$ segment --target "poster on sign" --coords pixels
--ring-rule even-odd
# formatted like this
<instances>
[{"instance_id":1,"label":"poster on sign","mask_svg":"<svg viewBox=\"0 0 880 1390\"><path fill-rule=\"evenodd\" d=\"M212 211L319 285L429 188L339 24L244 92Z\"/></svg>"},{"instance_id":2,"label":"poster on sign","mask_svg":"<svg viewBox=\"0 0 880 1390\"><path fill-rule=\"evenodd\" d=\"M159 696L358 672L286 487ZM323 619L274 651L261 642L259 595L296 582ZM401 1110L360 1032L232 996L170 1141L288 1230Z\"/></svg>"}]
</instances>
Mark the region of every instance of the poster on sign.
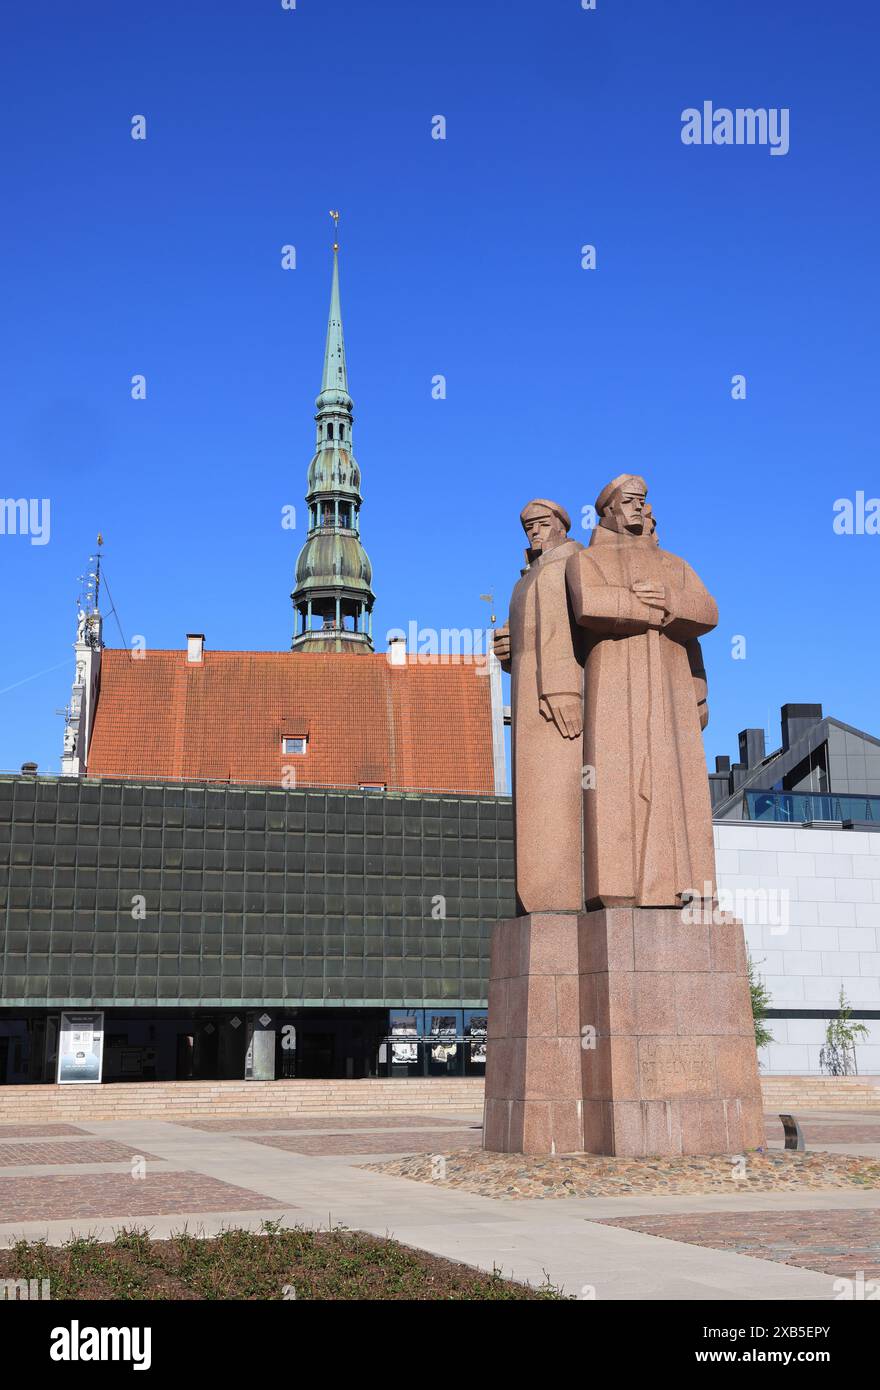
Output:
<instances>
[{"instance_id":1,"label":"poster on sign","mask_svg":"<svg viewBox=\"0 0 880 1390\"><path fill-rule=\"evenodd\" d=\"M61 1084L100 1083L102 1075L104 1030L104 1012L77 1012L62 1012L58 1056L57 1082Z\"/></svg>"}]
</instances>

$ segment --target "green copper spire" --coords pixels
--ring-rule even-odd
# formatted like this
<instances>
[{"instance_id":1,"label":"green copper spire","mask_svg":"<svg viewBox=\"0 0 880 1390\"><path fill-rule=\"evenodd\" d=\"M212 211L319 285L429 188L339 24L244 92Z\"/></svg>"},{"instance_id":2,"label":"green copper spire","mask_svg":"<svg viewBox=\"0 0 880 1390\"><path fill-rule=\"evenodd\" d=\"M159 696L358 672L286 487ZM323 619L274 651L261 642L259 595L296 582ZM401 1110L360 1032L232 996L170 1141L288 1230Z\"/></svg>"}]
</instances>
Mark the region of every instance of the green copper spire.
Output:
<instances>
[{"instance_id":1,"label":"green copper spire","mask_svg":"<svg viewBox=\"0 0 880 1390\"><path fill-rule=\"evenodd\" d=\"M371 620L373 601L371 564L359 540L359 516L361 504L360 471L352 453L353 404L348 389L339 289L338 242L334 237L330 308L321 391L316 400L317 447L309 468L306 500L308 508L308 535L297 562L295 585L292 596L295 613L294 651L372 651ZM339 213L330 213L338 227Z\"/></svg>"},{"instance_id":2,"label":"green copper spire","mask_svg":"<svg viewBox=\"0 0 880 1390\"><path fill-rule=\"evenodd\" d=\"M348 394L348 388L343 331L341 313L339 286L338 243L333 244L333 267L330 310L328 323L322 384L322 392L334 390Z\"/></svg>"}]
</instances>

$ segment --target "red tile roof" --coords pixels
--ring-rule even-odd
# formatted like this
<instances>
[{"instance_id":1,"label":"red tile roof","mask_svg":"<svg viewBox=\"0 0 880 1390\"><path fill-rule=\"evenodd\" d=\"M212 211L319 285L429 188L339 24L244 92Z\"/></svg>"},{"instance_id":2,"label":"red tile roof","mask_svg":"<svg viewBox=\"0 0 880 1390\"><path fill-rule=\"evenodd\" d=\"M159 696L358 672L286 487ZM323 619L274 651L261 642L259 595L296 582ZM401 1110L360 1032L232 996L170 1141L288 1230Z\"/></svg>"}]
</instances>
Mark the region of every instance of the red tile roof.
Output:
<instances>
[{"instance_id":1,"label":"red tile roof","mask_svg":"<svg viewBox=\"0 0 880 1390\"><path fill-rule=\"evenodd\" d=\"M456 658L407 657L407 665L391 665L386 654L205 651L202 663L188 663L185 650L153 650L135 658L127 649L103 650L99 693L88 758L88 776L132 776L162 779L215 779L283 785L284 768L294 768L296 786L357 786L362 783L385 784L389 790L418 789L492 794L494 790L490 685L484 666ZM309 735L306 755L282 754L282 737Z\"/></svg>"}]
</instances>

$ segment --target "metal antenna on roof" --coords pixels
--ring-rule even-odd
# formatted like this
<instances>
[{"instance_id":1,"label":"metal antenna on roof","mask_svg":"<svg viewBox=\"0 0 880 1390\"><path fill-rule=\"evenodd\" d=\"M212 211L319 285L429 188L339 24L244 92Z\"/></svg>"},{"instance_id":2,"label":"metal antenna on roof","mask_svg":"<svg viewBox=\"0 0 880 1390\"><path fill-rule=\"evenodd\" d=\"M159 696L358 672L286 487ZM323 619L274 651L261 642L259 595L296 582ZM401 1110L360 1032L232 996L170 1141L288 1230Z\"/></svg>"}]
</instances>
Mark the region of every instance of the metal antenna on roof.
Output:
<instances>
[{"instance_id":1,"label":"metal antenna on roof","mask_svg":"<svg viewBox=\"0 0 880 1390\"><path fill-rule=\"evenodd\" d=\"M103 535L99 532L97 538L97 553L94 558L96 567L94 575L95 582L94 601L95 610L97 611L99 607L99 596L100 590Z\"/></svg>"},{"instance_id":2,"label":"metal antenna on roof","mask_svg":"<svg viewBox=\"0 0 880 1390\"><path fill-rule=\"evenodd\" d=\"M94 569L88 569L87 574L79 577L81 592L79 603L84 605L85 612L89 615L98 612L100 595L101 571L103 536L99 533L97 538L98 546L97 553L89 557L89 566L94 565Z\"/></svg>"}]
</instances>

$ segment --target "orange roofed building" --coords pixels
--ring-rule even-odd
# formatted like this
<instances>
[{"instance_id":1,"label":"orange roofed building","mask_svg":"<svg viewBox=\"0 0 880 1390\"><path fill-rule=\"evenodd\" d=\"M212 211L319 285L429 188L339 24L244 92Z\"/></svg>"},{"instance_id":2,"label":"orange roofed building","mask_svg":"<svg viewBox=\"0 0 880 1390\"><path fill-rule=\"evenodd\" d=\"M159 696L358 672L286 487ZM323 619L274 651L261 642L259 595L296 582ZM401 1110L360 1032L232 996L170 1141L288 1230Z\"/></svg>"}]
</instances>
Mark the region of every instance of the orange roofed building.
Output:
<instances>
[{"instance_id":1,"label":"orange roofed building","mask_svg":"<svg viewBox=\"0 0 880 1390\"><path fill-rule=\"evenodd\" d=\"M209 651L197 635L189 639L188 650L156 650L134 654L125 649L103 648L85 772L91 777L122 777L320 787L368 787L396 791L436 791L496 795L506 793L499 681L483 659L408 655L395 643L390 653Z\"/></svg>"}]
</instances>

